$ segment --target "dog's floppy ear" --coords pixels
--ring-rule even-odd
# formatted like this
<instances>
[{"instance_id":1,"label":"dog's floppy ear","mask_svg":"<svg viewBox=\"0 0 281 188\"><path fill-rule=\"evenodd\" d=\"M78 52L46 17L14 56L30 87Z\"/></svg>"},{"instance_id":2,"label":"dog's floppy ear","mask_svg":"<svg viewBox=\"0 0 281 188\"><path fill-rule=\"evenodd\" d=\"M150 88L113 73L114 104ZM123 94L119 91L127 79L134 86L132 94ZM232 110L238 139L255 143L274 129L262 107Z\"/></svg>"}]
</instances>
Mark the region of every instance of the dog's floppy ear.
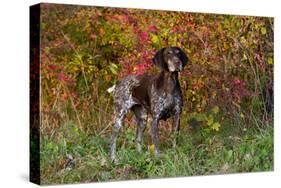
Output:
<instances>
[{"instance_id":1,"label":"dog's floppy ear","mask_svg":"<svg viewBox=\"0 0 281 188\"><path fill-rule=\"evenodd\" d=\"M163 55L165 48L163 48L157 52L153 58L153 63L157 66L162 69L167 69L167 65L164 59L164 55Z\"/></svg>"},{"instance_id":2,"label":"dog's floppy ear","mask_svg":"<svg viewBox=\"0 0 281 188\"><path fill-rule=\"evenodd\" d=\"M189 60L187 56L183 50L181 48L177 47L176 47L180 52L180 58L183 64L183 67L187 64Z\"/></svg>"}]
</instances>

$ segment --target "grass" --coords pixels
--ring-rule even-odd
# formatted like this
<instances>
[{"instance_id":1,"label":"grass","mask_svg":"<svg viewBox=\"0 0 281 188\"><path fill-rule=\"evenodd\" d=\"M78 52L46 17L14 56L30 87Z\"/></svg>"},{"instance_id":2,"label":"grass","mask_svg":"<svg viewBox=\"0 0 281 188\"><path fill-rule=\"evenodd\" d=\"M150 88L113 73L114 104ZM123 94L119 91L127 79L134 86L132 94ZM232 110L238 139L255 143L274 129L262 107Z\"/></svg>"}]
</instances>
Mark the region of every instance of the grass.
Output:
<instances>
[{"instance_id":1,"label":"grass","mask_svg":"<svg viewBox=\"0 0 281 188\"><path fill-rule=\"evenodd\" d=\"M178 137L179 142L176 148L172 148L172 139L162 126L160 133L160 144L161 153L160 157L155 157L149 147L150 141L149 129L144 133L143 152L139 153L135 150L134 135L135 131L134 127L127 127L122 130L118 139L118 144L117 153L119 160L119 164L113 164L108 156L110 132L106 131L99 136L90 134L79 130L75 124L71 122L67 122L59 129L54 132L50 135L41 134L41 146L40 144L41 156L40 162L41 170L41 184L48 184L110 181L134 179L154 178L216 174L244 172L269 171L273 170L273 126L269 125L262 129L252 129L237 131L237 125L224 125L219 132L208 132L207 134L200 128L196 131L190 131L187 126L182 129Z\"/></svg>"}]
</instances>

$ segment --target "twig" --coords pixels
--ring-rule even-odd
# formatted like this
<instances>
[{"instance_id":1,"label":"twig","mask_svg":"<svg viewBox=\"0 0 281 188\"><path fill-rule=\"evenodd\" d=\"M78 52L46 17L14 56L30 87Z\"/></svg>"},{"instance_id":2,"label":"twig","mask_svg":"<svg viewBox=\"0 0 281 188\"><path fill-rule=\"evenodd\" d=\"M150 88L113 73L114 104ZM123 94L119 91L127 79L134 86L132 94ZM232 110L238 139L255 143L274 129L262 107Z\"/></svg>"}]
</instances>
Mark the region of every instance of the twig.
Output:
<instances>
[{"instance_id":1,"label":"twig","mask_svg":"<svg viewBox=\"0 0 281 188\"><path fill-rule=\"evenodd\" d=\"M100 136L103 132L109 128L109 126L111 126L112 125L112 121L108 123L106 127L102 129L99 133L96 134L96 136Z\"/></svg>"}]
</instances>

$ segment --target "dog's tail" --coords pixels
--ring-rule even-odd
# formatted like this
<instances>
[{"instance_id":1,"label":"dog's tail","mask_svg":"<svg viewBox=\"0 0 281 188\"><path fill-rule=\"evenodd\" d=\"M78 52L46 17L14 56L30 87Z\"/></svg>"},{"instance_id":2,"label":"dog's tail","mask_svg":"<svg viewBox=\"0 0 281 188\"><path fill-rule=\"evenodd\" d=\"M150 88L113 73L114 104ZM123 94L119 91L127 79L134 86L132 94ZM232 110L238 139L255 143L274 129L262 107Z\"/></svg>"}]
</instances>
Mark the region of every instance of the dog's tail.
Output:
<instances>
[{"instance_id":1,"label":"dog's tail","mask_svg":"<svg viewBox=\"0 0 281 188\"><path fill-rule=\"evenodd\" d=\"M106 92L110 93L114 92L116 85L114 85L106 90L108 91Z\"/></svg>"}]
</instances>

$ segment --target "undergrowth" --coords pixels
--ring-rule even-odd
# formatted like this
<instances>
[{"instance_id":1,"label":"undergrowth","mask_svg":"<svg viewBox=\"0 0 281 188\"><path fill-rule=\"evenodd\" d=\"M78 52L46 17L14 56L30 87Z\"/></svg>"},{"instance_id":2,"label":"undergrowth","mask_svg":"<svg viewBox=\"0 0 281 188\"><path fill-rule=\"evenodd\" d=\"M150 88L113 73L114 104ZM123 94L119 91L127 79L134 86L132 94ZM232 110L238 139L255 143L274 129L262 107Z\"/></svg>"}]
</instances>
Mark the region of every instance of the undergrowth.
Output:
<instances>
[{"instance_id":1,"label":"undergrowth","mask_svg":"<svg viewBox=\"0 0 281 188\"><path fill-rule=\"evenodd\" d=\"M93 182L135 179L171 177L234 173L245 172L268 171L273 170L273 129L272 125L268 125L263 129L233 131L237 129L237 125L224 125L225 130L220 132L205 134L203 129L192 130L187 126L182 129L178 137L178 144L174 149L172 146L172 141L167 132L163 130L160 131L161 154L158 158L154 156L149 144L150 140L149 130L146 130L144 137L142 153L138 153L135 148L134 137L135 130L134 127L124 127L119 137L118 142L117 154L119 160L117 164L112 163L108 155L110 138L110 134L106 133L99 136L91 135L74 128L73 123L69 122L62 127L56 135L56 139L45 135L41 135L41 178L42 184Z\"/></svg>"}]
</instances>

